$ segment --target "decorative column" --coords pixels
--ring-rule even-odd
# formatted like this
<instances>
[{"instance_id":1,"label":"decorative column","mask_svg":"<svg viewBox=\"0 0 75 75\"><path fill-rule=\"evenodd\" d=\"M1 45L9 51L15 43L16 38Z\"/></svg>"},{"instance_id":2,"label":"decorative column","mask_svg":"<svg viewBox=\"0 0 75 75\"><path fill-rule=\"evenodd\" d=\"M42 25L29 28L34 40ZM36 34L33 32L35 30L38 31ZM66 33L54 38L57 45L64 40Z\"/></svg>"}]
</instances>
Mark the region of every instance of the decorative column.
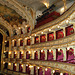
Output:
<instances>
[{"instance_id":1,"label":"decorative column","mask_svg":"<svg viewBox=\"0 0 75 75\"><path fill-rule=\"evenodd\" d=\"M34 44L34 37L31 37L31 44Z\"/></svg>"},{"instance_id":2,"label":"decorative column","mask_svg":"<svg viewBox=\"0 0 75 75\"><path fill-rule=\"evenodd\" d=\"M56 31L54 31L54 40L56 40Z\"/></svg>"},{"instance_id":3,"label":"decorative column","mask_svg":"<svg viewBox=\"0 0 75 75\"><path fill-rule=\"evenodd\" d=\"M45 60L47 60L47 50L44 50L45 54Z\"/></svg>"},{"instance_id":4,"label":"decorative column","mask_svg":"<svg viewBox=\"0 0 75 75\"><path fill-rule=\"evenodd\" d=\"M56 60L56 49L53 49L53 59Z\"/></svg>"},{"instance_id":5,"label":"decorative column","mask_svg":"<svg viewBox=\"0 0 75 75\"><path fill-rule=\"evenodd\" d=\"M45 34L46 36L46 42L47 40L47 33Z\"/></svg>"},{"instance_id":6,"label":"decorative column","mask_svg":"<svg viewBox=\"0 0 75 75\"><path fill-rule=\"evenodd\" d=\"M73 25L74 32L75 34L75 22Z\"/></svg>"},{"instance_id":7,"label":"decorative column","mask_svg":"<svg viewBox=\"0 0 75 75\"><path fill-rule=\"evenodd\" d=\"M30 66L30 75L34 75L34 66Z\"/></svg>"},{"instance_id":8,"label":"decorative column","mask_svg":"<svg viewBox=\"0 0 75 75\"><path fill-rule=\"evenodd\" d=\"M23 64L23 72L26 73L26 64Z\"/></svg>"},{"instance_id":9,"label":"decorative column","mask_svg":"<svg viewBox=\"0 0 75 75\"><path fill-rule=\"evenodd\" d=\"M65 27L63 28L64 38L66 36L66 32Z\"/></svg>"},{"instance_id":10,"label":"decorative column","mask_svg":"<svg viewBox=\"0 0 75 75\"><path fill-rule=\"evenodd\" d=\"M11 63L11 70L13 70L13 63Z\"/></svg>"},{"instance_id":11,"label":"decorative column","mask_svg":"<svg viewBox=\"0 0 75 75\"><path fill-rule=\"evenodd\" d=\"M74 51L74 60L75 58L75 47L73 47Z\"/></svg>"},{"instance_id":12,"label":"decorative column","mask_svg":"<svg viewBox=\"0 0 75 75\"><path fill-rule=\"evenodd\" d=\"M20 46L20 39L18 39L18 46Z\"/></svg>"},{"instance_id":13,"label":"decorative column","mask_svg":"<svg viewBox=\"0 0 75 75\"><path fill-rule=\"evenodd\" d=\"M45 68L43 68L42 71L43 71L43 75L45 75Z\"/></svg>"},{"instance_id":14,"label":"decorative column","mask_svg":"<svg viewBox=\"0 0 75 75\"><path fill-rule=\"evenodd\" d=\"M63 61L66 61L66 48L62 48L64 56L63 59Z\"/></svg>"},{"instance_id":15,"label":"decorative column","mask_svg":"<svg viewBox=\"0 0 75 75\"><path fill-rule=\"evenodd\" d=\"M27 27L25 27L25 33L27 33Z\"/></svg>"},{"instance_id":16,"label":"decorative column","mask_svg":"<svg viewBox=\"0 0 75 75\"><path fill-rule=\"evenodd\" d=\"M38 50L38 58L40 61L40 50Z\"/></svg>"},{"instance_id":17,"label":"decorative column","mask_svg":"<svg viewBox=\"0 0 75 75\"><path fill-rule=\"evenodd\" d=\"M19 71L19 63L18 64L17 62L16 71Z\"/></svg>"},{"instance_id":18,"label":"decorative column","mask_svg":"<svg viewBox=\"0 0 75 75\"><path fill-rule=\"evenodd\" d=\"M34 51L32 49L31 55L32 55L31 59L34 59Z\"/></svg>"},{"instance_id":19,"label":"decorative column","mask_svg":"<svg viewBox=\"0 0 75 75\"><path fill-rule=\"evenodd\" d=\"M65 12L67 7L66 4L66 0L63 0L64 4L64 10Z\"/></svg>"},{"instance_id":20,"label":"decorative column","mask_svg":"<svg viewBox=\"0 0 75 75\"><path fill-rule=\"evenodd\" d=\"M17 58L20 58L20 51L17 51Z\"/></svg>"},{"instance_id":21,"label":"decorative column","mask_svg":"<svg viewBox=\"0 0 75 75\"><path fill-rule=\"evenodd\" d=\"M12 51L12 57L10 58L14 58L14 51Z\"/></svg>"},{"instance_id":22,"label":"decorative column","mask_svg":"<svg viewBox=\"0 0 75 75\"><path fill-rule=\"evenodd\" d=\"M40 34L39 36L39 44L40 42Z\"/></svg>"},{"instance_id":23,"label":"decorative column","mask_svg":"<svg viewBox=\"0 0 75 75\"><path fill-rule=\"evenodd\" d=\"M24 59L26 59L26 49L24 52Z\"/></svg>"},{"instance_id":24,"label":"decorative column","mask_svg":"<svg viewBox=\"0 0 75 75\"><path fill-rule=\"evenodd\" d=\"M25 42L24 40L25 43L25 47L27 44L27 39L25 39Z\"/></svg>"}]
</instances>

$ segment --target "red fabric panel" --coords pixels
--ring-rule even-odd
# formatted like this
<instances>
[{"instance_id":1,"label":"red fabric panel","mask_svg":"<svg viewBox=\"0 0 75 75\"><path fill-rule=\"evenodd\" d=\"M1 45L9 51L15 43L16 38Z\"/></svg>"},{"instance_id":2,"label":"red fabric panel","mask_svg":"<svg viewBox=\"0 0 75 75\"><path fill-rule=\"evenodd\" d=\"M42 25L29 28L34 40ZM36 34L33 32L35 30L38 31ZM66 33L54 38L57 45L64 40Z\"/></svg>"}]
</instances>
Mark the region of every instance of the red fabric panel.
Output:
<instances>
[{"instance_id":1,"label":"red fabric panel","mask_svg":"<svg viewBox=\"0 0 75 75\"><path fill-rule=\"evenodd\" d=\"M57 31L56 34L56 39L59 39L64 37L64 35L63 31Z\"/></svg>"},{"instance_id":2,"label":"red fabric panel","mask_svg":"<svg viewBox=\"0 0 75 75\"><path fill-rule=\"evenodd\" d=\"M27 45L30 45L30 39L27 40Z\"/></svg>"},{"instance_id":3,"label":"red fabric panel","mask_svg":"<svg viewBox=\"0 0 75 75\"><path fill-rule=\"evenodd\" d=\"M74 33L74 29L70 27L67 27L66 30L66 34L67 36L73 34Z\"/></svg>"},{"instance_id":4,"label":"red fabric panel","mask_svg":"<svg viewBox=\"0 0 75 75\"><path fill-rule=\"evenodd\" d=\"M48 34L48 38L47 36L48 40L49 41L54 40L54 35L55 34L52 33Z\"/></svg>"},{"instance_id":5,"label":"red fabric panel","mask_svg":"<svg viewBox=\"0 0 75 75\"><path fill-rule=\"evenodd\" d=\"M16 48L17 43L18 42L14 41L14 45Z\"/></svg>"},{"instance_id":6,"label":"red fabric panel","mask_svg":"<svg viewBox=\"0 0 75 75\"><path fill-rule=\"evenodd\" d=\"M35 43L39 43L39 37L35 37Z\"/></svg>"},{"instance_id":7,"label":"red fabric panel","mask_svg":"<svg viewBox=\"0 0 75 75\"><path fill-rule=\"evenodd\" d=\"M40 38L40 42L45 42L46 40L46 36L45 35L41 35Z\"/></svg>"},{"instance_id":8,"label":"red fabric panel","mask_svg":"<svg viewBox=\"0 0 75 75\"><path fill-rule=\"evenodd\" d=\"M20 40L20 46L23 46L23 40Z\"/></svg>"}]
</instances>

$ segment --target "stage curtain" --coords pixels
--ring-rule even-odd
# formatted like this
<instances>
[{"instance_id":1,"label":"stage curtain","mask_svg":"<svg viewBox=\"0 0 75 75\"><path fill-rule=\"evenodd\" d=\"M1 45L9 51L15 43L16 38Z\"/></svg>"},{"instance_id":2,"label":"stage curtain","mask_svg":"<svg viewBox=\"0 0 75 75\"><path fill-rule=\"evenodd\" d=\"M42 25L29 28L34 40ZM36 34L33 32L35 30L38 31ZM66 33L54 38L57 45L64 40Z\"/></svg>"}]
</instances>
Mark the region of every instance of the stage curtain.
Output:
<instances>
[{"instance_id":1,"label":"stage curtain","mask_svg":"<svg viewBox=\"0 0 75 75\"><path fill-rule=\"evenodd\" d=\"M56 31L56 39L59 39L64 37L64 35L63 30L58 30L60 31Z\"/></svg>"},{"instance_id":2,"label":"stage curtain","mask_svg":"<svg viewBox=\"0 0 75 75\"><path fill-rule=\"evenodd\" d=\"M35 37L35 43L39 43L39 37L37 37L39 36Z\"/></svg>"},{"instance_id":3,"label":"stage curtain","mask_svg":"<svg viewBox=\"0 0 75 75\"><path fill-rule=\"evenodd\" d=\"M47 35L48 41L50 41L54 40L54 34L52 33L50 33Z\"/></svg>"},{"instance_id":4,"label":"stage curtain","mask_svg":"<svg viewBox=\"0 0 75 75\"><path fill-rule=\"evenodd\" d=\"M46 40L46 36L45 35L41 35L40 38L40 42L45 42Z\"/></svg>"}]
</instances>

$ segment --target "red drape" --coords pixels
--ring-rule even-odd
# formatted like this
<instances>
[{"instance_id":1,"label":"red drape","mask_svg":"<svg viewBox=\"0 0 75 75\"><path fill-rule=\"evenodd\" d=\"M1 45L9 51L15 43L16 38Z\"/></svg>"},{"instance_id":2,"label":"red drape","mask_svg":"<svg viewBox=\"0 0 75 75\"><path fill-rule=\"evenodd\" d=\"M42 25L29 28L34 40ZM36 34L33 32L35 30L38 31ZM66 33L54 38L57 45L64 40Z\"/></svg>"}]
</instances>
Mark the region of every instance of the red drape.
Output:
<instances>
[{"instance_id":1,"label":"red drape","mask_svg":"<svg viewBox=\"0 0 75 75\"><path fill-rule=\"evenodd\" d=\"M35 37L35 43L39 43L39 37L37 37L39 36Z\"/></svg>"},{"instance_id":2,"label":"red drape","mask_svg":"<svg viewBox=\"0 0 75 75\"><path fill-rule=\"evenodd\" d=\"M27 40L27 45L30 45L30 39Z\"/></svg>"},{"instance_id":3,"label":"red drape","mask_svg":"<svg viewBox=\"0 0 75 75\"><path fill-rule=\"evenodd\" d=\"M59 39L64 37L64 35L63 30L58 30L60 31L56 31L56 39Z\"/></svg>"},{"instance_id":4,"label":"red drape","mask_svg":"<svg viewBox=\"0 0 75 75\"><path fill-rule=\"evenodd\" d=\"M49 33L47 37L48 39L48 41L54 40L54 34L53 33Z\"/></svg>"},{"instance_id":5,"label":"red drape","mask_svg":"<svg viewBox=\"0 0 75 75\"><path fill-rule=\"evenodd\" d=\"M45 42L46 40L46 35L41 35L40 38L40 42Z\"/></svg>"},{"instance_id":6,"label":"red drape","mask_svg":"<svg viewBox=\"0 0 75 75\"><path fill-rule=\"evenodd\" d=\"M70 35L74 33L73 25L72 25L66 28L66 36Z\"/></svg>"},{"instance_id":7,"label":"red drape","mask_svg":"<svg viewBox=\"0 0 75 75\"><path fill-rule=\"evenodd\" d=\"M20 46L23 46L23 40L20 40Z\"/></svg>"}]
</instances>

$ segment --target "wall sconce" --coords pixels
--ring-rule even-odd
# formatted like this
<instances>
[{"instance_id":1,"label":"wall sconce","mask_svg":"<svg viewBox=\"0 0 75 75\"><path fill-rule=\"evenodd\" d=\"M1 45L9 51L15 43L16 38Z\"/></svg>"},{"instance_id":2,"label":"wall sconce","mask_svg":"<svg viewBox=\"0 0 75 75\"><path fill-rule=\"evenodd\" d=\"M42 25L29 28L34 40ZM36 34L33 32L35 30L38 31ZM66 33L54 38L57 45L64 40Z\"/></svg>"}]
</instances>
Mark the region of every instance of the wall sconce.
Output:
<instances>
[{"instance_id":1,"label":"wall sconce","mask_svg":"<svg viewBox=\"0 0 75 75\"><path fill-rule=\"evenodd\" d=\"M23 67L23 63L21 66Z\"/></svg>"},{"instance_id":2,"label":"wall sconce","mask_svg":"<svg viewBox=\"0 0 75 75\"><path fill-rule=\"evenodd\" d=\"M25 52L21 51L21 55L22 54Z\"/></svg>"},{"instance_id":3,"label":"wall sconce","mask_svg":"<svg viewBox=\"0 0 75 75\"><path fill-rule=\"evenodd\" d=\"M67 50L71 49L69 48L71 47L67 47Z\"/></svg>"},{"instance_id":4,"label":"wall sconce","mask_svg":"<svg viewBox=\"0 0 75 75\"><path fill-rule=\"evenodd\" d=\"M55 71L56 70L53 70L53 74Z\"/></svg>"},{"instance_id":5,"label":"wall sconce","mask_svg":"<svg viewBox=\"0 0 75 75\"><path fill-rule=\"evenodd\" d=\"M11 63L8 64L11 65Z\"/></svg>"},{"instance_id":6,"label":"wall sconce","mask_svg":"<svg viewBox=\"0 0 75 75\"><path fill-rule=\"evenodd\" d=\"M36 37L36 34L35 35Z\"/></svg>"},{"instance_id":7,"label":"wall sconce","mask_svg":"<svg viewBox=\"0 0 75 75\"><path fill-rule=\"evenodd\" d=\"M38 69L40 68L39 66Z\"/></svg>"},{"instance_id":8,"label":"wall sconce","mask_svg":"<svg viewBox=\"0 0 75 75\"><path fill-rule=\"evenodd\" d=\"M11 52L8 53L11 54Z\"/></svg>"},{"instance_id":9,"label":"wall sconce","mask_svg":"<svg viewBox=\"0 0 75 75\"><path fill-rule=\"evenodd\" d=\"M17 54L17 52L14 53Z\"/></svg>"},{"instance_id":10,"label":"wall sconce","mask_svg":"<svg viewBox=\"0 0 75 75\"><path fill-rule=\"evenodd\" d=\"M60 75L63 75L63 73L60 73Z\"/></svg>"},{"instance_id":11,"label":"wall sconce","mask_svg":"<svg viewBox=\"0 0 75 75\"><path fill-rule=\"evenodd\" d=\"M48 30L51 31L51 29Z\"/></svg>"},{"instance_id":12,"label":"wall sconce","mask_svg":"<svg viewBox=\"0 0 75 75\"><path fill-rule=\"evenodd\" d=\"M17 66L17 64L14 65Z\"/></svg>"},{"instance_id":13,"label":"wall sconce","mask_svg":"<svg viewBox=\"0 0 75 75\"><path fill-rule=\"evenodd\" d=\"M47 69L46 67L45 71L49 70Z\"/></svg>"},{"instance_id":14,"label":"wall sconce","mask_svg":"<svg viewBox=\"0 0 75 75\"><path fill-rule=\"evenodd\" d=\"M5 64L5 62L2 63Z\"/></svg>"},{"instance_id":15,"label":"wall sconce","mask_svg":"<svg viewBox=\"0 0 75 75\"><path fill-rule=\"evenodd\" d=\"M40 51L43 52L43 50Z\"/></svg>"},{"instance_id":16,"label":"wall sconce","mask_svg":"<svg viewBox=\"0 0 75 75\"><path fill-rule=\"evenodd\" d=\"M34 53L36 52L35 50Z\"/></svg>"},{"instance_id":17,"label":"wall sconce","mask_svg":"<svg viewBox=\"0 0 75 75\"><path fill-rule=\"evenodd\" d=\"M25 65L28 66L28 64Z\"/></svg>"},{"instance_id":18,"label":"wall sconce","mask_svg":"<svg viewBox=\"0 0 75 75\"><path fill-rule=\"evenodd\" d=\"M29 50L29 55L31 53Z\"/></svg>"},{"instance_id":19,"label":"wall sconce","mask_svg":"<svg viewBox=\"0 0 75 75\"><path fill-rule=\"evenodd\" d=\"M48 51L51 52L51 50Z\"/></svg>"},{"instance_id":20,"label":"wall sconce","mask_svg":"<svg viewBox=\"0 0 75 75\"><path fill-rule=\"evenodd\" d=\"M58 51L60 51L60 48L58 48Z\"/></svg>"},{"instance_id":21,"label":"wall sconce","mask_svg":"<svg viewBox=\"0 0 75 75\"><path fill-rule=\"evenodd\" d=\"M43 32L40 33L43 34Z\"/></svg>"}]
</instances>

